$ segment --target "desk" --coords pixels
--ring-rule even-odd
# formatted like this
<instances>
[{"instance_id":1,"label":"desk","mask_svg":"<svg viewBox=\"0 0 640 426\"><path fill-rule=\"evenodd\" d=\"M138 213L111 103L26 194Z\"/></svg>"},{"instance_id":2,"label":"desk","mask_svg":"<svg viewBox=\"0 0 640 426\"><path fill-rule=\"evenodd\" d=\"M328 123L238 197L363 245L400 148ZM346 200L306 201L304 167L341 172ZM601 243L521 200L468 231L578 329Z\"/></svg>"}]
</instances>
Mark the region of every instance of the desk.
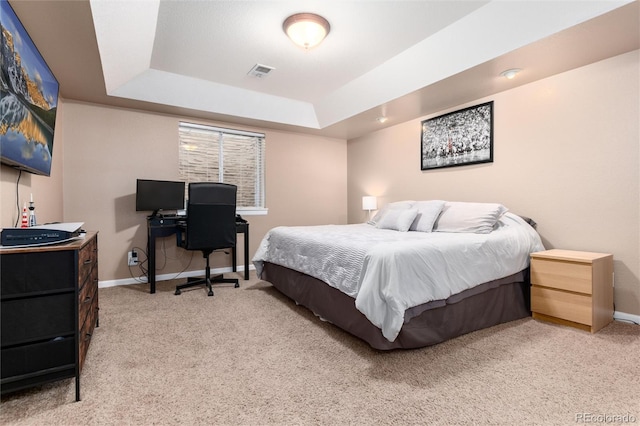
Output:
<instances>
[{"instance_id":1,"label":"desk","mask_svg":"<svg viewBox=\"0 0 640 426\"><path fill-rule=\"evenodd\" d=\"M175 235L186 219L183 217L170 217L147 217L147 224L148 237L147 244L148 268L148 281L150 285L150 293L153 294L156 290L156 238L165 237ZM236 222L236 229L237 233L244 234L244 279L249 280L249 222ZM232 247L232 254L233 272L237 272L237 264L236 247Z\"/></svg>"}]
</instances>

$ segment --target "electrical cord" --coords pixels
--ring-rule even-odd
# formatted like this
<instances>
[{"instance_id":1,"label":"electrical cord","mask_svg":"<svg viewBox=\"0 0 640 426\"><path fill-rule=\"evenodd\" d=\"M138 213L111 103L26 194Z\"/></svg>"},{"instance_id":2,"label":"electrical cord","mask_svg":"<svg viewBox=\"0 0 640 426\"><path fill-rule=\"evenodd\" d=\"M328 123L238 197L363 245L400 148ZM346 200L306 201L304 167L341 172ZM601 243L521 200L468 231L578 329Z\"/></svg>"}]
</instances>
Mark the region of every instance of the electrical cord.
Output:
<instances>
[{"instance_id":1,"label":"electrical cord","mask_svg":"<svg viewBox=\"0 0 640 426\"><path fill-rule=\"evenodd\" d=\"M615 318L616 321L619 321L629 323L636 325L640 325L640 323L637 322L630 319L627 319ZM613 309L615 313L615 304L614 302Z\"/></svg>"},{"instance_id":2,"label":"electrical cord","mask_svg":"<svg viewBox=\"0 0 640 426\"><path fill-rule=\"evenodd\" d=\"M17 214L16 221L14 227L18 227L18 223L20 219L21 215L21 213L19 203L19 184L22 173L22 169L19 169L19 172L16 183L16 202Z\"/></svg>"},{"instance_id":3,"label":"electrical cord","mask_svg":"<svg viewBox=\"0 0 640 426\"><path fill-rule=\"evenodd\" d=\"M131 266L128 267L131 278L141 283L146 283L148 275L148 253L144 249L137 247L131 248L139 253L144 253L145 259L143 260L138 259L138 266L141 271L141 273L137 278L134 274ZM189 269L193 259L195 252L190 252L190 256L188 264L180 271L174 276L169 280L178 279L181 275ZM164 263L161 267L156 269L163 269L166 265L166 263L169 258L166 254L165 246L163 240L161 247L161 252L163 253ZM172 258L170 259L179 260L185 256L179 256L181 257Z\"/></svg>"},{"instance_id":4,"label":"electrical cord","mask_svg":"<svg viewBox=\"0 0 640 426\"><path fill-rule=\"evenodd\" d=\"M142 273L137 277L133 275L132 265L128 265L130 275L135 281L142 283L146 282L147 270L145 266L147 262L148 258L146 251L138 247L133 247L133 249L140 253L144 253L146 259L142 261L139 260L137 265L140 269Z\"/></svg>"},{"instance_id":5,"label":"electrical cord","mask_svg":"<svg viewBox=\"0 0 640 426\"><path fill-rule=\"evenodd\" d=\"M185 272L190 266L192 262L194 254L194 253L192 250L190 257L189 262L182 271L179 272L173 277L170 279L173 280L179 278L181 274Z\"/></svg>"},{"instance_id":6,"label":"electrical cord","mask_svg":"<svg viewBox=\"0 0 640 426\"><path fill-rule=\"evenodd\" d=\"M636 325L640 325L639 323L629 319L625 319L617 318L616 321L622 321L620 322L630 323Z\"/></svg>"}]
</instances>

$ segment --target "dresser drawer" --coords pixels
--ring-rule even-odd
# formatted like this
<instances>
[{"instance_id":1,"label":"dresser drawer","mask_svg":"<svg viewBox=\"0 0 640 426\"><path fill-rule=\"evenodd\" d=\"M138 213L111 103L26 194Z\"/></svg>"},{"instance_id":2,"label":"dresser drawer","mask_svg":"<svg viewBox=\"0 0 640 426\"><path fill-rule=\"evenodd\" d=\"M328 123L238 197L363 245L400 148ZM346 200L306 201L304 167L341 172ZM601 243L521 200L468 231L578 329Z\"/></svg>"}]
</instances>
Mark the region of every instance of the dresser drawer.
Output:
<instances>
[{"instance_id":1,"label":"dresser drawer","mask_svg":"<svg viewBox=\"0 0 640 426\"><path fill-rule=\"evenodd\" d=\"M81 311L83 304L88 303L93 296L93 293L97 291L98 285L98 269L94 268L91 273L80 289L78 293L78 304ZM79 316L82 318L82 315Z\"/></svg>"},{"instance_id":2,"label":"dresser drawer","mask_svg":"<svg viewBox=\"0 0 640 426\"><path fill-rule=\"evenodd\" d=\"M31 372L72 365L75 363L75 346L73 337L67 337L36 344L22 346L1 350L1 374L2 378L27 374Z\"/></svg>"},{"instance_id":3,"label":"dresser drawer","mask_svg":"<svg viewBox=\"0 0 640 426\"><path fill-rule=\"evenodd\" d=\"M78 253L78 282L81 287L84 284L87 278L96 267L97 263L97 242L95 238L89 241Z\"/></svg>"},{"instance_id":4,"label":"dresser drawer","mask_svg":"<svg viewBox=\"0 0 640 426\"><path fill-rule=\"evenodd\" d=\"M96 324L98 317L98 292L96 291L86 311L86 316L79 332L79 361L80 370L82 370L88 349Z\"/></svg>"},{"instance_id":5,"label":"dresser drawer","mask_svg":"<svg viewBox=\"0 0 640 426\"><path fill-rule=\"evenodd\" d=\"M30 341L68 335L75 333L75 311L77 307L76 303L75 292L61 294L44 297L36 297L6 301L2 303L1 320L2 347Z\"/></svg>"},{"instance_id":6,"label":"dresser drawer","mask_svg":"<svg viewBox=\"0 0 640 426\"><path fill-rule=\"evenodd\" d=\"M531 308L532 312L546 315L590 326L592 325L592 298L587 295L574 293L542 287L532 286L531 291Z\"/></svg>"},{"instance_id":7,"label":"dresser drawer","mask_svg":"<svg viewBox=\"0 0 640 426\"><path fill-rule=\"evenodd\" d=\"M531 258L531 284L586 294L592 294L592 264L578 263L556 260Z\"/></svg>"},{"instance_id":8,"label":"dresser drawer","mask_svg":"<svg viewBox=\"0 0 640 426\"><path fill-rule=\"evenodd\" d=\"M74 270L68 266L74 262L74 253L70 251L59 251L57 252L17 253L3 253L0 257L0 270L2 275L1 284L1 295L3 299L13 296L19 296L31 293L72 289L76 286Z\"/></svg>"}]
</instances>

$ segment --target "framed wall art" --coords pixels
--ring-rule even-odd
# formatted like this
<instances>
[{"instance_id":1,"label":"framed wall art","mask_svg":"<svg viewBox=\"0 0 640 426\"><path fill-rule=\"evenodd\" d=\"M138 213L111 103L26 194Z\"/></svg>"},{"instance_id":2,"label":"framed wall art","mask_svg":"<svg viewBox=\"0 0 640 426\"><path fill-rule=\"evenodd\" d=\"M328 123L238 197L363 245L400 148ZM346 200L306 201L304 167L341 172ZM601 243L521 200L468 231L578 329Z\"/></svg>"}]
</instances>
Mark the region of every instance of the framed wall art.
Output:
<instances>
[{"instance_id":1,"label":"framed wall art","mask_svg":"<svg viewBox=\"0 0 640 426\"><path fill-rule=\"evenodd\" d=\"M452 112L422 121L421 126L421 170L427 170L441 168L493 162L493 101L485 103Z\"/></svg>"}]
</instances>

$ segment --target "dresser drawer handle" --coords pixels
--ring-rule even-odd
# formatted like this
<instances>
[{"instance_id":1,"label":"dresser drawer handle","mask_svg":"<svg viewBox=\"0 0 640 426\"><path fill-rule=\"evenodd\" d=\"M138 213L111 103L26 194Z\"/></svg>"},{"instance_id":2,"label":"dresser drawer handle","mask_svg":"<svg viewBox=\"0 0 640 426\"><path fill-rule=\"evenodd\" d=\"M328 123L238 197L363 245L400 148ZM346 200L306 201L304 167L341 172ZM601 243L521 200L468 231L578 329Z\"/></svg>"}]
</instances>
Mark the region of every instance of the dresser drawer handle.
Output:
<instances>
[{"instance_id":1,"label":"dresser drawer handle","mask_svg":"<svg viewBox=\"0 0 640 426\"><path fill-rule=\"evenodd\" d=\"M87 303L91 301L91 297L89 296L88 296L84 299L83 303Z\"/></svg>"},{"instance_id":2,"label":"dresser drawer handle","mask_svg":"<svg viewBox=\"0 0 640 426\"><path fill-rule=\"evenodd\" d=\"M85 336L84 340L87 341L91 339L92 335L92 333L86 333Z\"/></svg>"}]
</instances>

